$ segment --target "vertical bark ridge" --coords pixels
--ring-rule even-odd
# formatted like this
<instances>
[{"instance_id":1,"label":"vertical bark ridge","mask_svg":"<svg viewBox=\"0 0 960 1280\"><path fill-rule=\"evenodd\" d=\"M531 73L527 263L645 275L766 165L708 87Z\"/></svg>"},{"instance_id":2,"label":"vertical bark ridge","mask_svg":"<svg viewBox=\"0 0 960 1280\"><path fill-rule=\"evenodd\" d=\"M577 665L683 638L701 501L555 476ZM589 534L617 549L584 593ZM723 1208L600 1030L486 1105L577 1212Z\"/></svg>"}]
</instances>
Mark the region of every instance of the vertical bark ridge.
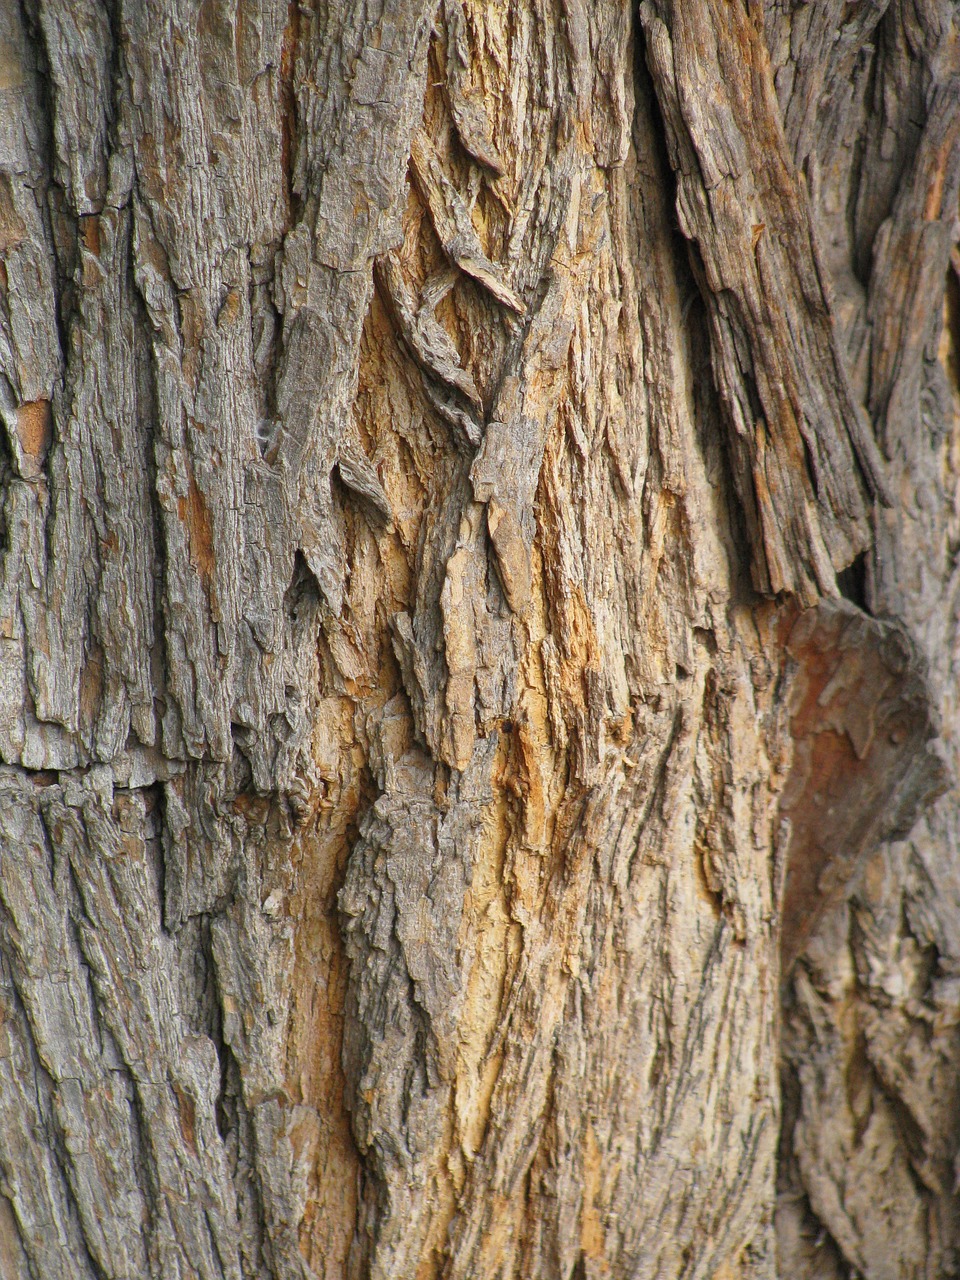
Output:
<instances>
[{"instance_id":1,"label":"vertical bark ridge","mask_svg":"<svg viewBox=\"0 0 960 1280\"><path fill-rule=\"evenodd\" d=\"M865 558L862 603L883 621L906 630L940 733L933 745L951 782L956 776L955 574L950 551L955 525L957 390L948 380L956 330L942 329L944 281L957 228L958 76L956 18L947 5L862 5L858 13L769 6L768 36L791 145L807 179L817 233L830 273L840 334L856 392L871 414L898 502L879 513L874 548ZM954 1032L956 943L948 923L957 902L952 856L957 804L951 789L938 803L904 814L892 840L875 846L851 885L854 894L824 916L793 976L784 1019L785 1113L778 1223L783 1268L799 1275L839 1275L852 1266L865 1276L931 1274L955 1267L957 1241L952 1185L958 1138L954 1123L957 1046ZM858 763L832 769L834 785L872 765L861 749ZM822 843L843 860L857 840L827 838ZM896 751L896 734L876 738L884 751ZM911 676L896 679L906 693Z\"/></svg>"},{"instance_id":2,"label":"vertical bark ridge","mask_svg":"<svg viewBox=\"0 0 960 1280\"><path fill-rule=\"evenodd\" d=\"M762 711L750 710L748 664L763 652L765 632L723 616L736 544L726 497L708 486L681 354L687 346L667 212L659 198L634 206L630 179L639 164L625 125L633 113L599 84L587 54L615 27L612 12L567 7L562 41L549 13L509 21L467 6L457 30L480 77L495 56L500 95L488 93L484 132L504 160L501 173L460 153L457 111L429 90L401 244L381 269L360 365L359 426L394 514L394 529L355 525L354 573L344 609L354 625L333 656L338 682L362 689L378 798L362 819L340 896L350 968L344 1060L366 1189L352 1265L371 1275L566 1274L578 1266L708 1271L751 1252L746 1268L772 1266L769 1231L776 1121L774 1081L762 1065L776 1023L776 967L769 927L773 879L760 851L780 781L756 732L746 734L727 786L716 777L717 760L757 713L777 738L770 665ZM472 225L486 263L513 265L494 290L462 264L440 200L444 179L473 199ZM668 1134L691 1132L707 1118L696 1086L720 1059L727 1067L717 1086L730 1108L687 1158ZM693 835L700 792L719 793L709 892ZM601 1017L626 998L636 1011L647 998L670 1009L660 1024ZM371 686L370 663L389 638L400 676ZM631 46L624 38L607 52L609 77L631 80ZM389 591L383 604L366 593L375 538ZM653 903L671 903L670 923L648 938L643 922ZM541 98L525 96L530 58L549 70ZM658 170L650 119L637 138L646 172ZM701 747L708 685L718 754ZM610 1063L650 1064L658 1084L648 1092L642 1065L618 1081ZM729 1014L709 1028L704 1013L715 1002ZM649 276L634 278L639 244ZM472 461L471 429L484 431ZM725 530L713 538L708 508Z\"/></svg>"}]
</instances>

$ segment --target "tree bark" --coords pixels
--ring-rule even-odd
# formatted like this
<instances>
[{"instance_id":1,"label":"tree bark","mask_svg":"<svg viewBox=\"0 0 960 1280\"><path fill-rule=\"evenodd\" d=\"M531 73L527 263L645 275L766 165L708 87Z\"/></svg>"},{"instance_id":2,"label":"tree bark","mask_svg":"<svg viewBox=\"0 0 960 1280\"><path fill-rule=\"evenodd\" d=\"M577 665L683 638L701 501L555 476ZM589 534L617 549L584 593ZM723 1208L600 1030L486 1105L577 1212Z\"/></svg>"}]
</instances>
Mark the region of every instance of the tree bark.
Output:
<instances>
[{"instance_id":1,"label":"tree bark","mask_svg":"<svg viewBox=\"0 0 960 1280\"><path fill-rule=\"evenodd\" d=\"M288 1279L939 1277L960 1268L960 912L957 655L960 638L960 32L951 0L643 0L508 1L4 0L0 12L0 1268L3 1280Z\"/></svg>"}]
</instances>

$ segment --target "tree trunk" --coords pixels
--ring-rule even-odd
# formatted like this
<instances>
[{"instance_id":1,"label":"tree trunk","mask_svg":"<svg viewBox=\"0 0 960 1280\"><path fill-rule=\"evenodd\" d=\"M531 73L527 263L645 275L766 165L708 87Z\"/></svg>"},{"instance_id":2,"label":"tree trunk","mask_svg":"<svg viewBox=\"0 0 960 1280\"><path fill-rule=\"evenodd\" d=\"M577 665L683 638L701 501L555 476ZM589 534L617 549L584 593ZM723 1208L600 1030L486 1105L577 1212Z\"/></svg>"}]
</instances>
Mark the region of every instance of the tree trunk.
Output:
<instances>
[{"instance_id":1,"label":"tree trunk","mask_svg":"<svg viewBox=\"0 0 960 1280\"><path fill-rule=\"evenodd\" d=\"M0 0L0 1275L6 1280L604 1278L938 1277L960 1268L960 804L953 788L960 735L960 259L953 257L960 184L960 34L951 0L644 0L636 13L619 0L343 0Z\"/></svg>"}]
</instances>

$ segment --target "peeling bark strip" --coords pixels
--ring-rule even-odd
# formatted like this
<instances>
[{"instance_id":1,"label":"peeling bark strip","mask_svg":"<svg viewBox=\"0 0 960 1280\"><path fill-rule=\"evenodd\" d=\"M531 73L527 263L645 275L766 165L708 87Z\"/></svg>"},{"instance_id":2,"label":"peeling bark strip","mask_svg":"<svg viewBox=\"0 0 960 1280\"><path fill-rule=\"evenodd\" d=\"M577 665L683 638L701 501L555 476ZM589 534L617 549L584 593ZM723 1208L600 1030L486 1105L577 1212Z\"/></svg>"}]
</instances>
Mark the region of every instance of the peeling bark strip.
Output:
<instances>
[{"instance_id":1,"label":"peeling bark strip","mask_svg":"<svg viewBox=\"0 0 960 1280\"><path fill-rule=\"evenodd\" d=\"M640 7L648 61L664 120L671 163L677 175L677 208L682 232L697 245L701 289L710 321L714 376L725 408L737 492L743 504L753 552L752 575L758 591L795 593L806 603L835 592L834 573L845 568L870 542L870 498L887 498L879 453L860 406L853 399L835 338L809 212L783 134L759 7L708 0L661 7L647 0Z\"/></svg>"},{"instance_id":2,"label":"peeling bark strip","mask_svg":"<svg viewBox=\"0 0 960 1280\"><path fill-rule=\"evenodd\" d=\"M285 0L32 0L0 7L0 1267L2 1279L469 1280L625 1277L924 1276L956 1271L960 966L957 796L931 793L957 774L960 284L947 274L960 190L960 39L948 0L808 4L584 0L405 0L288 5Z\"/></svg>"}]
</instances>

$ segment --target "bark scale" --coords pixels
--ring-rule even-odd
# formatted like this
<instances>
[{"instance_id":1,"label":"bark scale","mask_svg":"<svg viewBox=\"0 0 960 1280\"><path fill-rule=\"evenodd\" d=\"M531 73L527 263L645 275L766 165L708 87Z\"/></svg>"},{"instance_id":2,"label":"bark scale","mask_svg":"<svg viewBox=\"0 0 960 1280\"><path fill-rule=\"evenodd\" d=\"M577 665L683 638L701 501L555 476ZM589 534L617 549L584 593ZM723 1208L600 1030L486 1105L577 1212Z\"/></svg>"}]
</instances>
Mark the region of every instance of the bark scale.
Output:
<instances>
[{"instance_id":1,"label":"bark scale","mask_svg":"<svg viewBox=\"0 0 960 1280\"><path fill-rule=\"evenodd\" d=\"M956 256L960 147L960 34L948 0L813 4L598 0L285 5L279 0L29 0L0 7L0 1270L3 1277L619 1277L936 1276L956 1270L960 972L956 664L960 449L960 290Z\"/></svg>"}]
</instances>

